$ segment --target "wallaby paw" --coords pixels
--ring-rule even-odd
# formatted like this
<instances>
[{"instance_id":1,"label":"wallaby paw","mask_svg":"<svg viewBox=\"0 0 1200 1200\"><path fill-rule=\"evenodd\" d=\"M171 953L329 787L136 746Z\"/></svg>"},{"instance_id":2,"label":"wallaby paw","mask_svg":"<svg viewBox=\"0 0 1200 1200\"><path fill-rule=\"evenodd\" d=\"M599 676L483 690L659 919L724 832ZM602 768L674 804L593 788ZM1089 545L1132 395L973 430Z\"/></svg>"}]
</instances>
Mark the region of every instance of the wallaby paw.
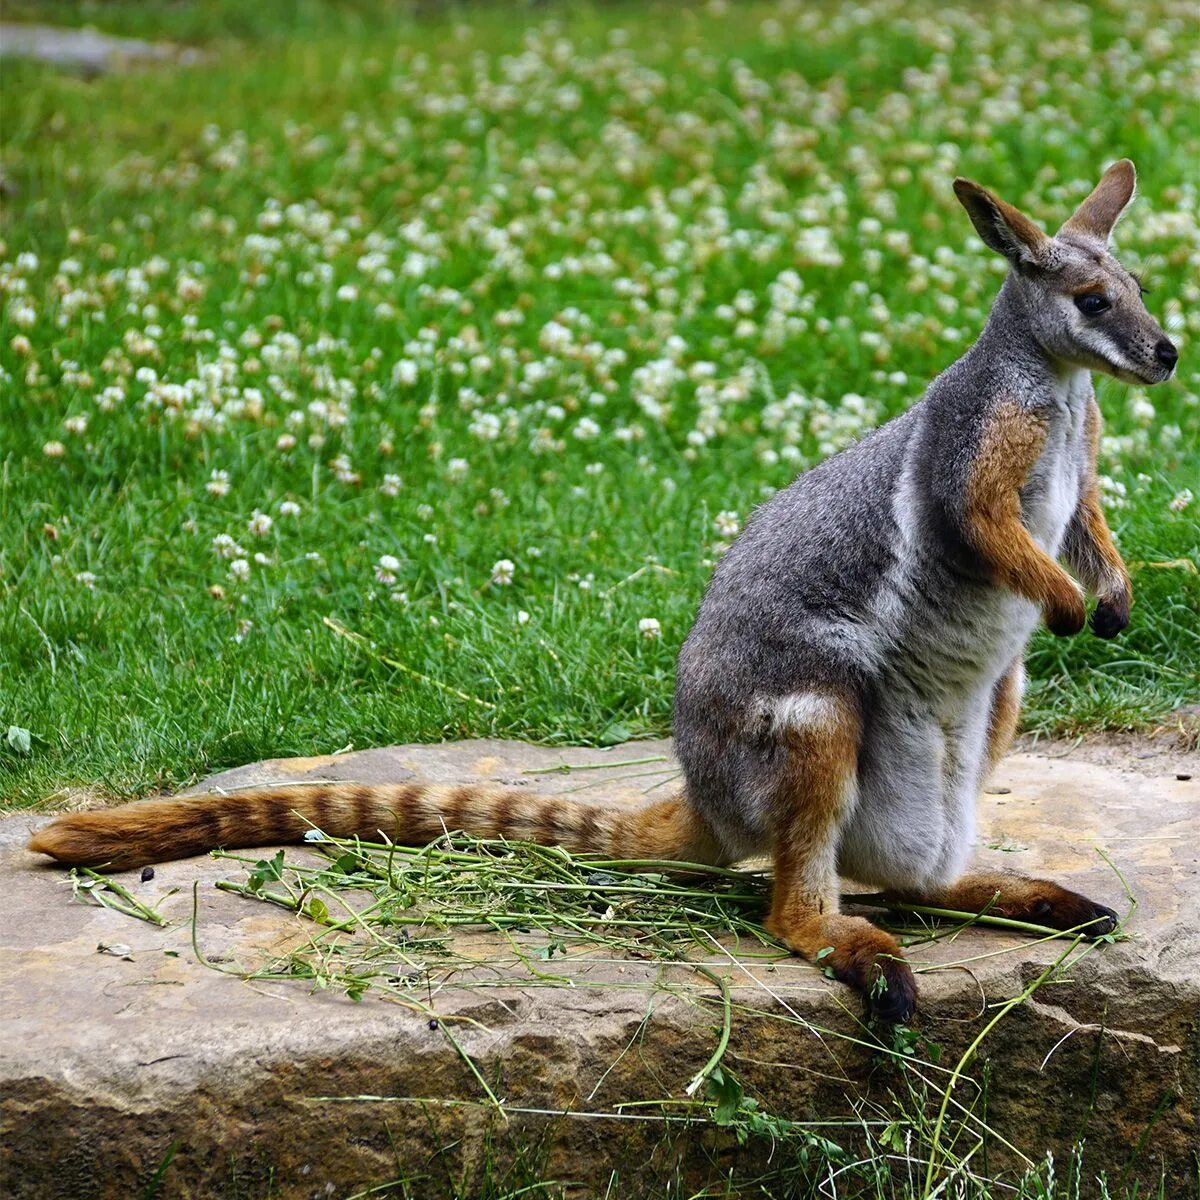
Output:
<instances>
[{"instance_id":1,"label":"wallaby paw","mask_svg":"<svg viewBox=\"0 0 1200 1200\"><path fill-rule=\"evenodd\" d=\"M831 953L816 962L818 966L828 969L835 978L853 988L862 995L865 1009L869 1015L890 1023L907 1023L916 1012L917 990L914 977L899 948L891 939L865 922L872 934L852 938L834 947ZM890 948L880 943L885 939L892 944Z\"/></svg>"},{"instance_id":2,"label":"wallaby paw","mask_svg":"<svg viewBox=\"0 0 1200 1200\"><path fill-rule=\"evenodd\" d=\"M1119 923L1118 913L1080 894L1048 881L1031 881L1035 896L1025 915L1020 918L1058 930L1077 930L1086 937L1097 938L1112 933Z\"/></svg>"},{"instance_id":3,"label":"wallaby paw","mask_svg":"<svg viewBox=\"0 0 1200 1200\"><path fill-rule=\"evenodd\" d=\"M999 900L985 910L995 915L1061 930L1077 930L1088 937L1099 937L1113 932L1118 923L1118 915L1111 909L1049 880L1020 878L1002 886Z\"/></svg>"},{"instance_id":4,"label":"wallaby paw","mask_svg":"<svg viewBox=\"0 0 1200 1200\"><path fill-rule=\"evenodd\" d=\"M1051 632L1057 637L1069 637L1078 634L1083 628L1086 622L1086 611L1082 594L1077 588L1074 593L1066 592L1045 609L1045 622Z\"/></svg>"},{"instance_id":5,"label":"wallaby paw","mask_svg":"<svg viewBox=\"0 0 1200 1200\"><path fill-rule=\"evenodd\" d=\"M779 922L767 921L767 928L829 976L851 987L861 995L867 1015L892 1024L909 1022L917 1009L917 989L914 976L897 942L889 935L862 918L837 915L806 922L798 929L790 932L776 927Z\"/></svg>"},{"instance_id":6,"label":"wallaby paw","mask_svg":"<svg viewBox=\"0 0 1200 1200\"><path fill-rule=\"evenodd\" d=\"M915 978L909 965L901 960L880 956L875 959L873 966L874 976L865 993L865 1002L869 1014L888 1024L906 1024L915 1016L918 994Z\"/></svg>"},{"instance_id":7,"label":"wallaby paw","mask_svg":"<svg viewBox=\"0 0 1200 1200\"><path fill-rule=\"evenodd\" d=\"M1116 636L1128 626L1130 617L1130 598L1127 593L1101 598L1091 616L1090 625L1093 632L1098 637L1108 639Z\"/></svg>"}]
</instances>

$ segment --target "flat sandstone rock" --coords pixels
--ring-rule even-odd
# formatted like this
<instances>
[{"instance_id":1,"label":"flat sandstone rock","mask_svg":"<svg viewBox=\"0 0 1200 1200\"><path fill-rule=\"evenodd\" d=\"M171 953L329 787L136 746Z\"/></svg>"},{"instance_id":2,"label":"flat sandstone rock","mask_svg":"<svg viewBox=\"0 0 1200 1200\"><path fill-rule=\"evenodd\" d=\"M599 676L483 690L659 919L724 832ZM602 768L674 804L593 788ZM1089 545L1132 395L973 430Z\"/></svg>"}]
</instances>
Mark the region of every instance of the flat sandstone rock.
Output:
<instances>
[{"instance_id":1,"label":"flat sandstone rock","mask_svg":"<svg viewBox=\"0 0 1200 1200\"><path fill-rule=\"evenodd\" d=\"M287 911L213 889L216 879L245 879L238 864L205 857L161 865L151 883L130 872L121 881L171 920L164 929L74 899L65 875L23 851L28 833L49 818L23 811L0 821L0 1177L9 1196L75 1198L141 1195L174 1146L161 1196L342 1196L405 1174L426 1179L416 1194L439 1196L488 1152L502 1160L535 1145L547 1178L587 1181L601 1190L613 1169L622 1171L621 1195L655 1194L655 1171L704 1180L754 1158L713 1125L675 1126L665 1155L661 1123L619 1116L621 1102L676 1097L713 1051L722 1011L712 981L688 967L602 958L553 963L575 986L538 981L496 936L496 956L512 961L504 981L436 989L427 999L440 1021L368 994L361 1003L296 982L248 982L214 968L251 968L309 939L315 926ZM1195 755L1156 771L1019 752L1002 763L981 803L979 859L983 864L1049 875L1126 913L1129 906L1115 863L1137 901L1124 943L1099 947L1008 1015L982 1044L967 1074L988 1081L986 1120L1001 1137L1035 1160L1051 1149L1061 1164L1078 1138L1086 1137L1088 1170L1120 1177L1140 1141L1131 1176L1154 1182L1165 1164L1169 1195L1185 1195L1200 1127L1200 779ZM734 1007L727 1063L767 1109L798 1121L885 1114L899 1073L866 1043L851 995L803 961L734 958L715 946L707 966L728 979ZM550 749L497 740L268 762L223 773L196 790L284 780L495 779L545 791L588 784L574 798L640 804L674 787L670 762L610 767L581 775L529 773L563 764L621 764L671 753L668 742L643 742L604 750ZM1003 1001L1015 996L1059 956L1067 944L970 929L911 951L921 990L920 1032L942 1047L942 1078ZM507 1123L485 1104L479 1083L447 1036L448 1031L510 1110ZM364 1096L463 1100L465 1104L320 1099ZM1020 1161L996 1141L989 1166ZM973 1104L977 1084L964 1079L954 1097ZM193 884L199 897L195 933L204 966L192 946Z\"/></svg>"}]
</instances>

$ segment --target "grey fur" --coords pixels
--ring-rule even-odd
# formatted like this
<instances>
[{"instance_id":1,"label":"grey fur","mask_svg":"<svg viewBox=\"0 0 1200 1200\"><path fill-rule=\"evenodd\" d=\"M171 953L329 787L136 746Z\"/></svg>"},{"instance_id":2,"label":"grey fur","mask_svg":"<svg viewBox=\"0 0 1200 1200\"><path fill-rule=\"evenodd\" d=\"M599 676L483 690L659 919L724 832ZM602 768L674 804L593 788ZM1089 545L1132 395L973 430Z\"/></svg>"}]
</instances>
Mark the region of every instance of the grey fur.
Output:
<instances>
[{"instance_id":1,"label":"grey fur","mask_svg":"<svg viewBox=\"0 0 1200 1200\"><path fill-rule=\"evenodd\" d=\"M870 886L913 891L947 883L963 872L973 844L975 802L985 766L987 728L997 682L1019 661L1040 614L1033 603L999 586L965 534L964 505L968 479L984 428L999 405L1015 402L1046 415L1050 432L1044 451L1020 493L1023 522L1049 555L1064 553L1087 585L1102 595L1109 582L1076 513L1088 465L1084 420L1092 394L1090 369L1152 384L1171 375L1155 352L1167 339L1141 303L1138 286L1095 236L1067 227L1056 237L1030 241L995 226L1004 214L979 204L988 222L988 240L1008 249L1012 267L977 342L933 382L921 402L847 450L805 473L759 509L716 570L678 661L675 732L689 803L711 825L731 859L768 850L773 843L772 812L788 785L787 722L821 719L822 710L804 698L837 692L857 704L863 727L854 798L838 832L838 870ZM1089 319L1076 308L1073 293L1098 283L1112 303L1109 312Z\"/></svg>"}]
</instances>

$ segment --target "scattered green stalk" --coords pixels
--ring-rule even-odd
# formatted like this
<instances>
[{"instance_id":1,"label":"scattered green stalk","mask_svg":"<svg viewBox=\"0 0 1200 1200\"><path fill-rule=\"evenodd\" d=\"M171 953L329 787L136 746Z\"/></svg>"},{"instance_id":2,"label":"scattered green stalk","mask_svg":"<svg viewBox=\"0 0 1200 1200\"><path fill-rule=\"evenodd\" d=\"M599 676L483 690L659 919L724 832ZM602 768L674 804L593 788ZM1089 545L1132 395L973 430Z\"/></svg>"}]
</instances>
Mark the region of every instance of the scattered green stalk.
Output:
<instances>
[{"instance_id":1,"label":"scattered green stalk","mask_svg":"<svg viewBox=\"0 0 1200 1200\"><path fill-rule=\"evenodd\" d=\"M433 687L455 697L485 709L495 709L495 705L420 672L400 661L377 651L366 637L347 628L333 618L327 615L322 618L323 623L340 637L347 639L366 651L379 661L416 679L425 685Z\"/></svg>"},{"instance_id":2,"label":"scattered green stalk","mask_svg":"<svg viewBox=\"0 0 1200 1200\"><path fill-rule=\"evenodd\" d=\"M854 901L869 907L890 909L948 920L1035 934L1044 939L1078 937L1078 929L1058 930L1028 922L982 913L973 913L912 903L867 897L855 896Z\"/></svg>"},{"instance_id":3,"label":"scattered green stalk","mask_svg":"<svg viewBox=\"0 0 1200 1200\"><path fill-rule=\"evenodd\" d=\"M1008 1014L1027 1000L1063 965L1082 939L1077 935L1072 943L1024 989L1001 1006L970 1043L957 1062L946 1085L933 1132L923 1194L928 1197L933 1195L933 1184L938 1162L944 1125L952 1094L968 1063L987 1036Z\"/></svg>"},{"instance_id":4,"label":"scattered green stalk","mask_svg":"<svg viewBox=\"0 0 1200 1200\"><path fill-rule=\"evenodd\" d=\"M696 1092L720 1065L728 1047L732 1023L732 1015L728 980L701 964L693 964L694 969L714 983L719 988L722 1004L722 1028L716 1047L707 1061L690 1081L685 1089L685 1096L692 1097Z\"/></svg>"},{"instance_id":5,"label":"scattered green stalk","mask_svg":"<svg viewBox=\"0 0 1200 1200\"><path fill-rule=\"evenodd\" d=\"M665 755L658 755L612 762L585 764L573 764L563 763L552 767L523 769L522 774L531 775L564 774L588 771L614 769L622 767L642 765L659 762L668 762L669 758Z\"/></svg>"},{"instance_id":6,"label":"scattered green stalk","mask_svg":"<svg viewBox=\"0 0 1200 1200\"><path fill-rule=\"evenodd\" d=\"M75 869L75 873L85 875L120 898L124 903L104 897L102 893L93 887L89 891L100 905L161 927L166 925L167 921L154 909L144 903L118 882L90 868L80 867Z\"/></svg>"}]
</instances>

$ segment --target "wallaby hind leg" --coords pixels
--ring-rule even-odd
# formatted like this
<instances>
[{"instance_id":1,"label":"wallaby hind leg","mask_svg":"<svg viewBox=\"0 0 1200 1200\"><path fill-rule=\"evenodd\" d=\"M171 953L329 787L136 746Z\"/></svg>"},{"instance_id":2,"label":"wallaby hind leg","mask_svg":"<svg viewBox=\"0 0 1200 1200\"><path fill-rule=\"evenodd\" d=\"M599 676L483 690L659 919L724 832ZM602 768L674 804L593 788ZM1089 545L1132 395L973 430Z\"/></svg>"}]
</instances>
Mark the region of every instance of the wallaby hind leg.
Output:
<instances>
[{"instance_id":1,"label":"wallaby hind leg","mask_svg":"<svg viewBox=\"0 0 1200 1200\"><path fill-rule=\"evenodd\" d=\"M942 888L923 890L918 893L888 893L889 898L970 913L981 913L1029 922L1060 930L1078 929L1088 937L1098 937L1113 932L1118 922L1117 914L1109 908L1051 881L1003 872L969 872L954 883Z\"/></svg>"},{"instance_id":2,"label":"wallaby hind leg","mask_svg":"<svg viewBox=\"0 0 1200 1200\"><path fill-rule=\"evenodd\" d=\"M969 872L947 887L896 897L919 903L973 913L984 912L1064 930L1080 927L1089 936L1101 936L1115 929L1117 917L1111 909L1050 881L1002 872ZM989 767L994 768L1007 750L1016 731L1024 682L1023 661L1018 657L996 686L989 725L988 748Z\"/></svg>"},{"instance_id":3,"label":"wallaby hind leg","mask_svg":"<svg viewBox=\"0 0 1200 1200\"><path fill-rule=\"evenodd\" d=\"M854 798L860 729L859 718L849 705L831 697L813 695L781 701L776 707L774 732L780 743L779 775L773 782L773 831L774 887L767 928L791 948L862 993L870 1012L892 1022L908 1021L916 1004L916 983L896 941L863 918L839 914L839 888L836 867L838 831Z\"/></svg>"},{"instance_id":4,"label":"wallaby hind leg","mask_svg":"<svg viewBox=\"0 0 1200 1200\"><path fill-rule=\"evenodd\" d=\"M1007 752L1017 731L1025 677L1023 659L1018 657L997 683L994 690L988 728L987 753L988 769L994 769Z\"/></svg>"}]
</instances>

